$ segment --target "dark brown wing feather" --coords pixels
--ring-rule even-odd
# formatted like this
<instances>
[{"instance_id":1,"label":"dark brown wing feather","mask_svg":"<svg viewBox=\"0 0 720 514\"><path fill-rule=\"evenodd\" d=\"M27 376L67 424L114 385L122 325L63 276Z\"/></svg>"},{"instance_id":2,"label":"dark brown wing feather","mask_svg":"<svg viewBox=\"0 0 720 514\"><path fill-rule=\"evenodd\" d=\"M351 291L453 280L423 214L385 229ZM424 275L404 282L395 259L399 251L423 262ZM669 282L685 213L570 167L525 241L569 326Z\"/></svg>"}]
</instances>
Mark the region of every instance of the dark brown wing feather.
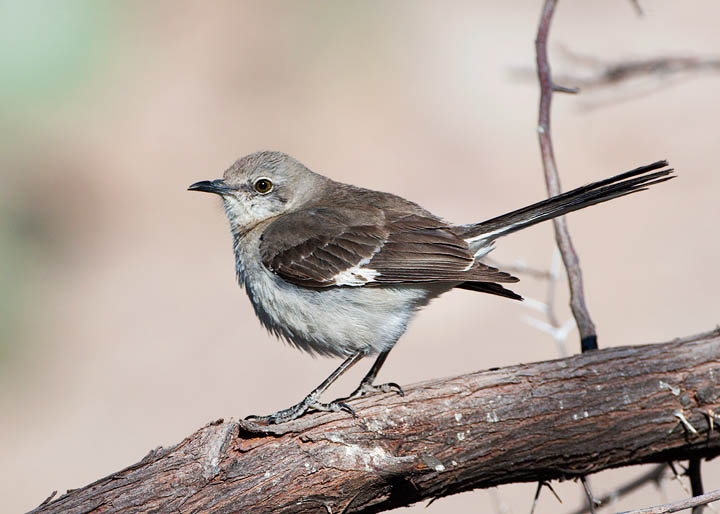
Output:
<instances>
[{"instance_id":1,"label":"dark brown wing feather","mask_svg":"<svg viewBox=\"0 0 720 514\"><path fill-rule=\"evenodd\" d=\"M260 251L263 264L284 279L298 285L314 287L404 284L422 282L516 282L515 277L483 264L474 262L474 257L464 240L455 235L443 221L428 216L412 213L369 208L360 209L315 207L282 216L268 226L261 237Z\"/></svg>"},{"instance_id":2,"label":"dark brown wing feather","mask_svg":"<svg viewBox=\"0 0 720 514\"><path fill-rule=\"evenodd\" d=\"M462 289L465 289L473 291L482 292L518 300L524 300L521 296L497 283L479 282L465 282L455 287Z\"/></svg>"}]
</instances>

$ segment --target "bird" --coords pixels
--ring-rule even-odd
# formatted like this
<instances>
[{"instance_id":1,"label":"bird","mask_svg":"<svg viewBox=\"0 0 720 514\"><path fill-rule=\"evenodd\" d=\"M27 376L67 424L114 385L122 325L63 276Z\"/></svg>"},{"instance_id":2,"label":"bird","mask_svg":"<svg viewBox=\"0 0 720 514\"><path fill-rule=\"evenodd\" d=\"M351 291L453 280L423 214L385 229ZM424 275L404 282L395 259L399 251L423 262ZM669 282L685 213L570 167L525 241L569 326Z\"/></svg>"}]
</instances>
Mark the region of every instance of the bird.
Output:
<instances>
[{"instance_id":1,"label":"bird","mask_svg":"<svg viewBox=\"0 0 720 514\"><path fill-rule=\"evenodd\" d=\"M259 322L272 334L303 351L316 355L345 358L336 370L297 404L269 415L250 415L246 419L265 424L287 423L311 411L343 411L356 416L347 401L371 392L394 392L403 396L403 390L397 383L374 384L376 378L387 357L417 311L442 294L456 287L521 301L522 297L505 286L519 279L482 261L501 237L564 214L642 190L675 177L664 159L569 191L479 223L451 224L415 203L395 195L338 182L314 172L289 155L276 151L260 151L238 159L225 171L222 179L199 181L187 189L221 196L232 236L237 280L245 289ZM369 371L350 395L324 404L319 398L338 377L366 356L377 356Z\"/></svg>"}]
</instances>

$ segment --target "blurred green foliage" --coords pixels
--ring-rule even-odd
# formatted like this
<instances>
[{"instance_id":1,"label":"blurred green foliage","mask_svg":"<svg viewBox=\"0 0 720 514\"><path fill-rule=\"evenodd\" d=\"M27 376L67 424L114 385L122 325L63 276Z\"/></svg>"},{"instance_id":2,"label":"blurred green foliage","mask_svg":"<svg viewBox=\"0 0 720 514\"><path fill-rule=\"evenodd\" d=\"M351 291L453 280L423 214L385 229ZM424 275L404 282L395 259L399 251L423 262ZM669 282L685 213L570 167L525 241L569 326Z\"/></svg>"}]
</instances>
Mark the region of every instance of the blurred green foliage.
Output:
<instances>
[{"instance_id":1,"label":"blurred green foliage","mask_svg":"<svg viewBox=\"0 0 720 514\"><path fill-rule=\"evenodd\" d=\"M45 110L63 102L73 92L84 89L92 75L93 67L105 53L111 31L107 30L113 19L116 4L105 1L82 0L0 0L0 114L14 118L40 114Z\"/></svg>"},{"instance_id":2,"label":"blurred green foliage","mask_svg":"<svg viewBox=\"0 0 720 514\"><path fill-rule=\"evenodd\" d=\"M79 0L0 0L0 173L4 182L0 192L0 368L7 368L9 362L31 342L24 329L33 329L25 320L31 319L32 306L25 303L33 276L53 258L47 254L48 246L42 243L44 227L52 225L52 220L43 220L27 194L32 190L34 181L46 171L21 165L33 161L43 154L44 120L73 101L85 101L84 95L92 92L91 85L108 56L118 4L110 1Z\"/></svg>"}]
</instances>

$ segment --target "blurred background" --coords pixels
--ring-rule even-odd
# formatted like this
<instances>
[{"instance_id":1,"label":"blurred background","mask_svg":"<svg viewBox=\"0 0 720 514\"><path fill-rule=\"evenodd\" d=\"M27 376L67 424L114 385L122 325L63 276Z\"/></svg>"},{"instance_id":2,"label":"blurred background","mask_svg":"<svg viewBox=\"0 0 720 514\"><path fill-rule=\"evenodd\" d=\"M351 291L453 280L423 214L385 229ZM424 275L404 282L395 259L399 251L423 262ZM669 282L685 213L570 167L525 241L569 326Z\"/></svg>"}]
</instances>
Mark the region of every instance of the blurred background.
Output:
<instances>
[{"instance_id":1,"label":"blurred background","mask_svg":"<svg viewBox=\"0 0 720 514\"><path fill-rule=\"evenodd\" d=\"M273 412L297 401L337 366L337 361L311 358L271 338L257 322L244 292L235 283L230 233L218 198L186 192L189 183L218 177L237 157L262 149L282 150L331 178L403 195L451 221L468 222L486 219L545 197L536 133L538 89L534 77L534 38L542 2L422 1L367 2L189 1L3 1L0 5L0 341L0 487L4 513L33 509L52 491L79 487L139 460L154 446L174 444L210 420ZM670 83L663 76L609 91L554 96L553 126L556 154L565 189L663 158L670 159L680 178L641 194L572 214L568 222L584 268L588 304L598 328L601 347L663 341L711 329L718 323L720 182L718 74L696 73ZM405 383L559 356L552 338L526 322L528 317L544 318L524 304L459 290L436 300L416 319L389 358L379 379ZM551 33L551 58L555 72L573 75L576 66L567 51L613 61L659 56L717 56L720 52L720 4L712 0L681 2L642 2L646 16L638 17L630 2L560 2ZM535 483L467 493L402 512L528 512ZM548 269L553 252L552 227L548 223L503 240L493 256L495 262ZM619 511L687 496L677 481L667 481L661 492L649 485L616 504ZM579 483L554 484L563 504L543 490L536 513L569 512L584 501ZM590 478L597 497L640 473L640 469L609 471ZM529 298L544 299L546 282L525 275L515 290ZM331 390L331 398L350 392L371 364L368 360ZM720 487L720 466L705 464L706 490ZM570 317L562 282L556 308L562 322ZM578 351L575 330L569 336L570 351Z\"/></svg>"}]
</instances>

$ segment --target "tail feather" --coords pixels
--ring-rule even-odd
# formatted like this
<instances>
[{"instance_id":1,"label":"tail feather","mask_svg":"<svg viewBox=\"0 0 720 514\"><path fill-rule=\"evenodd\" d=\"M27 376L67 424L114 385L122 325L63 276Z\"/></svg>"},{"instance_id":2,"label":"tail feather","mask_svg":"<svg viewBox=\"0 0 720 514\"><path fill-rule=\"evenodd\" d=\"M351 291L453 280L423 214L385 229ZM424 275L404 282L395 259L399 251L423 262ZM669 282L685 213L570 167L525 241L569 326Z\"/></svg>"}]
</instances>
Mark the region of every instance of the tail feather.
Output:
<instances>
[{"instance_id":1,"label":"tail feather","mask_svg":"<svg viewBox=\"0 0 720 514\"><path fill-rule=\"evenodd\" d=\"M673 168L661 169L668 166L668 162L663 160L628 171L613 177L589 184L480 223L459 227L458 234L475 247L481 248L488 245L497 238L552 218L599 203L647 189L648 187L674 178Z\"/></svg>"},{"instance_id":2,"label":"tail feather","mask_svg":"<svg viewBox=\"0 0 720 514\"><path fill-rule=\"evenodd\" d=\"M524 300L521 296L497 283L472 281L466 281L454 287L474 291L487 293L513 299L518 300Z\"/></svg>"}]
</instances>

